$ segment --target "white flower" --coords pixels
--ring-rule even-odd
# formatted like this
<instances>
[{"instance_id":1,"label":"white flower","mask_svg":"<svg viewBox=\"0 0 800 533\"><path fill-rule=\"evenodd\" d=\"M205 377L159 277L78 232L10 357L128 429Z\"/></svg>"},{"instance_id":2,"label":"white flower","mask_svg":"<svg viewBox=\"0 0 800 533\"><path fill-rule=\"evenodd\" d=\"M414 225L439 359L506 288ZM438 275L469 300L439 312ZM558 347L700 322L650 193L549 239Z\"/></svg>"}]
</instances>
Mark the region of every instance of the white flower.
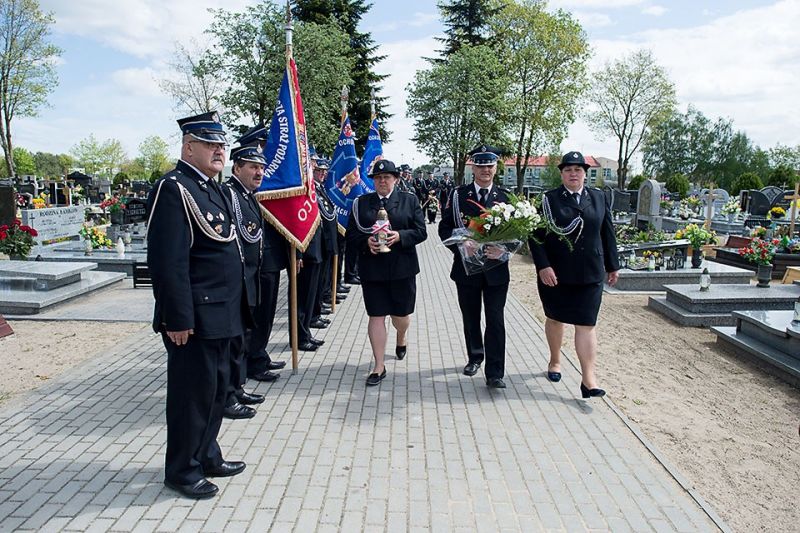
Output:
<instances>
[{"instance_id":1,"label":"white flower","mask_svg":"<svg viewBox=\"0 0 800 533\"><path fill-rule=\"evenodd\" d=\"M483 225L483 228L488 231L489 230L492 228L492 224L488 223L487 223Z\"/></svg>"}]
</instances>

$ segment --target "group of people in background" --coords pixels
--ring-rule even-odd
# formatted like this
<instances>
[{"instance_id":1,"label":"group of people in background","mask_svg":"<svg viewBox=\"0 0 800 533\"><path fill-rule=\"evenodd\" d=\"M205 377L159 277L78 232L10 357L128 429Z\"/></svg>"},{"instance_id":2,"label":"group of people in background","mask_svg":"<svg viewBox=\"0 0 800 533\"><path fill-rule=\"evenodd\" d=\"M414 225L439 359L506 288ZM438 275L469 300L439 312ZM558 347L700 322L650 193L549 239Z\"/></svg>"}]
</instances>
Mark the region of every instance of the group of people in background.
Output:
<instances>
[{"instance_id":1,"label":"group of people in background","mask_svg":"<svg viewBox=\"0 0 800 533\"><path fill-rule=\"evenodd\" d=\"M208 478L234 476L245 470L245 462L225 460L217 442L222 418L252 418L265 396L245 391L246 380L274 381L286 363L272 360L267 349L276 314L281 272L291 265L289 242L264 219L270 216L255 198L267 165L262 152L267 130L257 126L238 139L231 153L232 177L222 185L215 180L225 165L227 138L216 112L178 120L182 135L181 157L175 168L157 182L148 199L148 259L155 299L153 329L161 334L167 353L167 440L165 484L188 498L212 498L219 490ZM495 184L498 150L483 145L470 152L474 182L456 187L449 180L411 179L410 169L383 158L376 161L370 172L376 191L355 199L343 237L334 208L322 185L328 165L323 158L311 157L321 222L305 250L297 253L298 349L315 351L325 342L314 337L312 330L328 327L332 303L344 300L352 287L339 283L333 292L333 256L350 256L354 265L337 270L345 279L361 283L374 364L366 379L366 386L379 385L386 377L387 316L396 332L395 355L398 362L414 351L407 339L416 302L416 276L421 272L416 247L428 238L427 228L441 211L438 234L445 241L483 209L509 200L508 192ZM564 324L575 324L576 347L582 370L581 394L585 398L603 395L594 372L597 342L595 328L604 278L613 285L619 268L610 211L601 192L584 187L586 164L580 152L570 152L561 160L562 186L545 194L543 208L557 232L535 236L529 243L537 270L539 290L547 317L545 329L551 355L547 376L553 382L561 379L560 353ZM455 282L465 344L464 375L475 376L483 365L487 387L505 389L505 308L510 278L508 262L477 273L467 273L456 247L450 247L453 255L450 278ZM579 219L582 231L575 235L564 231Z\"/></svg>"}]
</instances>

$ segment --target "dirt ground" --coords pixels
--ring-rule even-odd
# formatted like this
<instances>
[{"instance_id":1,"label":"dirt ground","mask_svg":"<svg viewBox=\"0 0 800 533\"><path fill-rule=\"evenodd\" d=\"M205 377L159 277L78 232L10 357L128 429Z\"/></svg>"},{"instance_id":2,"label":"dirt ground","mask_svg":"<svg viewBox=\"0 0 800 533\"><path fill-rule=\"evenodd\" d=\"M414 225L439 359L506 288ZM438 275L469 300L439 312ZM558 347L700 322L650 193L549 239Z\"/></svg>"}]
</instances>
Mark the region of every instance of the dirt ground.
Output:
<instances>
[{"instance_id":1,"label":"dirt ground","mask_svg":"<svg viewBox=\"0 0 800 533\"><path fill-rule=\"evenodd\" d=\"M109 349L120 339L149 326L144 323L113 323L66 321L8 321L15 334L0 339L0 408L15 396L38 387L48 380L92 357Z\"/></svg>"},{"instance_id":2,"label":"dirt ground","mask_svg":"<svg viewBox=\"0 0 800 533\"><path fill-rule=\"evenodd\" d=\"M760 369L722 350L715 343L716 336L707 329L681 327L647 308L647 295L604 295L598 325L598 380L610 397L687 479L735 531L797 531L800 514L797 491L800 480L800 390L770 376ZM538 296L533 265L530 257L517 255L512 261L512 291L543 324L545 319ZM567 327L565 346L568 355L577 365L571 328ZM562 364L562 372L574 372L571 366Z\"/></svg>"}]
</instances>

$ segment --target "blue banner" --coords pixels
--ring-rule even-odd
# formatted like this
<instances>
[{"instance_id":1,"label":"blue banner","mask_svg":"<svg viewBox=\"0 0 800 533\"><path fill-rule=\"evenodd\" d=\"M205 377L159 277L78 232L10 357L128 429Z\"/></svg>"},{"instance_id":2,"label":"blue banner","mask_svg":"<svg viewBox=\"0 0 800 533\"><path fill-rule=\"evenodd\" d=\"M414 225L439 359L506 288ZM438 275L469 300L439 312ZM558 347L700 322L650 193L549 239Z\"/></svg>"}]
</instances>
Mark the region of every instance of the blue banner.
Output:
<instances>
[{"instance_id":1,"label":"blue banner","mask_svg":"<svg viewBox=\"0 0 800 533\"><path fill-rule=\"evenodd\" d=\"M374 187L371 183L367 184L361 176L359 168L359 162L356 154L354 133L351 127L349 116L345 116L339 138L333 153L331 164L326 176L324 184L329 196L335 207L340 231L344 231L347 226L348 219L354 200L365 193L374 192Z\"/></svg>"},{"instance_id":2,"label":"blue banner","mask_svg":"<svg viewBox=\"0 0 800 533\"><path fill-rule=\"evenodd\" d=\"M373 117L371 124L362 159L360 170L362 178L369 188L374 189L374 184L369 176L371 168L374 162L383 158L382 142L380 136L379 125L377 119Z\"/></svg>"},{"instance_id":3,"label":"blue banner","mask_svg":"<svg viewBox=\"0 0 800 533\"><path fill-rule=\"evenodd\" d=\"M264 178L257 194L258 200L265 200L290 197L306 193L307 180L310 175L310 162L307 145L305 120L294 59L289 59L281 85L276 106L270 125L267 139L263 151L266 162Z\"/></svg>"}]
</instances>

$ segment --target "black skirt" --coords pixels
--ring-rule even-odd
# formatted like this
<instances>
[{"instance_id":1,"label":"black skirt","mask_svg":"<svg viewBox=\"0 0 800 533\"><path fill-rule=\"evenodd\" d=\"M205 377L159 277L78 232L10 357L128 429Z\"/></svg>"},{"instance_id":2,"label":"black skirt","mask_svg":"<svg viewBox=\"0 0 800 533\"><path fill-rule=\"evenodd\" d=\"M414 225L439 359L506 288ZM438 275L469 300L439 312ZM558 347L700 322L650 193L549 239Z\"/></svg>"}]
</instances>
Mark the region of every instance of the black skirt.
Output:
<instances>
[{"instance_id":1,"label":"black skirt","mask_svg":"<svg viewBox=\"0 0 800 533\"><path fill-rule=\"evenodd\" d=\"M591 284L575 285L558 284L554 287L550 287L543 284L538 278L538 289L545 315L550 319L569 324L595 327L600 306L604 283L600 282Z\"/></svg>"},{"instance_id":2,"label":"black skirt","mask_svg":"<svg viewBox=\"0 0 800 533\"><path fill-rule=\"evenodd\" d=\"M365 306L368 316L373 317L387 316L391 315L400 317L412 314L415 308L416 294L416 275L410 277L385 281L366 281L362 279L361 285Z\"/></svg>"}]
</instances>

